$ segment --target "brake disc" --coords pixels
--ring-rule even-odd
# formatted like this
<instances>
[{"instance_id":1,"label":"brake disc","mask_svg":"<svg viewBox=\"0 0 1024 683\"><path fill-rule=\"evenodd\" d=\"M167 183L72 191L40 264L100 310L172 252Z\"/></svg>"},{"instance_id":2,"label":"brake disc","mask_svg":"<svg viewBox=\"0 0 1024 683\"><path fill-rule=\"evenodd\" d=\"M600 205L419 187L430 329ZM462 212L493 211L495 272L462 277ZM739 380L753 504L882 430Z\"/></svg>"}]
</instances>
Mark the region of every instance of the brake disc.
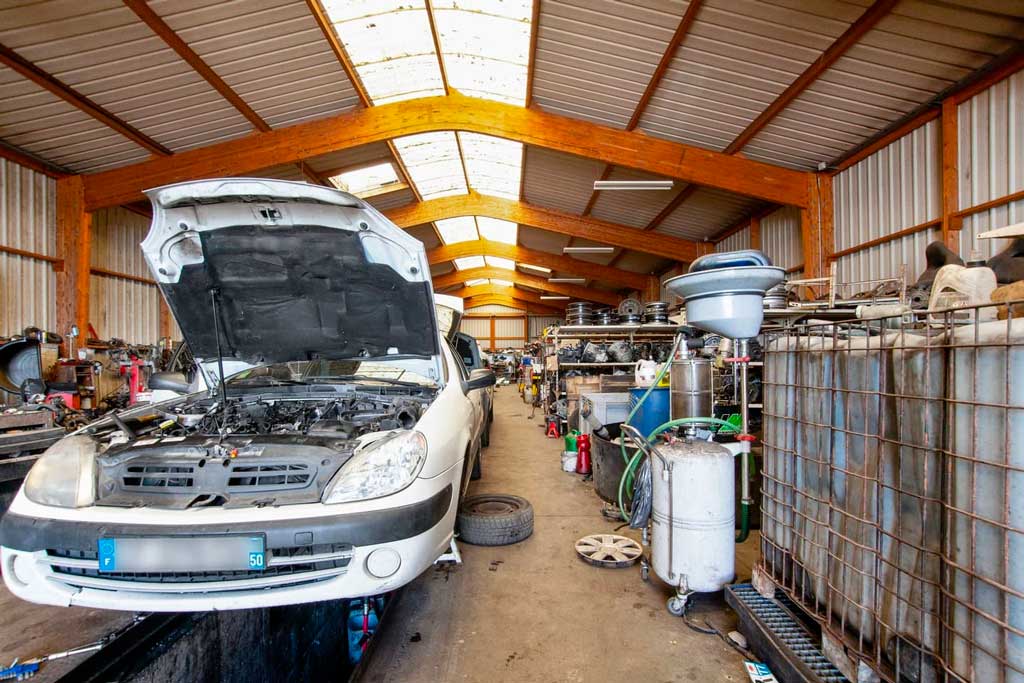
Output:
<instances>
[{"instance_id":1,"label":"brake disc","mask_svg":"<svg viewBox=\"0 0 1024 683\"><path fill-rule=\"evenodd\" d=\"M639 560L642 554L642 547L634 540L624 536L613 534L593 534L579 539L575 544L575 549L582 559L593 565L606 568L623 568L631 566Z\"/></svg>"}]
</instances>

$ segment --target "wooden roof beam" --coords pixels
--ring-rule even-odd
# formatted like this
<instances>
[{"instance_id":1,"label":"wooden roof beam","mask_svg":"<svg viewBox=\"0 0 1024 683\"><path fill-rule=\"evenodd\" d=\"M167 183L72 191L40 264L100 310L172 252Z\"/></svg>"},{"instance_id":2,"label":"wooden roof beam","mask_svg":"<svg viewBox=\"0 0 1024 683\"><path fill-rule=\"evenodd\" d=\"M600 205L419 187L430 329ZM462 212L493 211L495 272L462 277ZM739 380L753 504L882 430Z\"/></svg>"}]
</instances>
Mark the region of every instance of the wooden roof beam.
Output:
<instances>
[{"instance_id":1,"label":"wooden roof beam","mask_svg":"<svg viewBox=\"0 0 1024 683\"><path fill-rule=\"evenodd\" d=\"M458 195L428 200L389 210L384 215L401 227L407 228L449 218L464 216L486 216L527 225L557 233L591 240L601 243L635 250L677 260L691 260L697 255L697 243L662 234L650 233L618 224L580 216L516 201L471 192L465 195Z\"/></svg>"},{"instance_id":2,"label":"wooden roof beam","mask_svg":"<svg viewBox=\"0 0 1024 683\"><path fill-rule=\"evenodd\" d=\"M585 300L610 306L617 306L621 298L613 293L570 284L550 283L545 279L506 269L489 267L458 270L433 278L434 288L440 289L467 282L471 280L492 278L501 279L554 294L569 296L575 299Z\"/></svg>"},{"instance_id":3,"label":"wooden roof beam","mask_svg":"<svg viewBox=\"0 0 1024 683\"><path fill-rule=\"evenodd\" d=\"M205 178L241 175L264 168L402 136L434 131L455 130L482 133L632 168L662 176L710 186L779 203L807 207L809 174L757 161L727 155L642 134L500 102L468 97L455 92L447 96L427 97L371 107L181 152L170 159L152 159L131 165L89 175L85 179L87 205L90 210L137 200L144 189L175 182Z\"/></svg>"},{"instance_id":4,"label":"wooden roof beam","mask_svg":"<svg viewBox=\"0 0 1024 683\"><path fill-rule=\"evenodd\" d=\"M520 264L524 263L548 268L555 272L560 272L617 285L631 289L642 290L650 276L551 253L489 240L478 239L441 246L427 251L428 262L432 265L470 256L495 256L512 260Z\"/></svg>"},{"instance_id":5,"label":"wooden roof beam","mask_svg":"<svg viewBox=\"0 0 1024 683\"><path fill-rule=\"evenodd\" d=\"M522 310L528 315L539 315L559 317L564 316L564 309L553 308L519 300L512 297L495 294L483 294L462 299L466 310L475 307L490 305L502 305Z\"/></svg>"},{"instance_id":6,"label":"wooden roof beam","mask_svg":"<svg viewBox=\"0 0 1024 683\"><path fill-rule=\"evenodd\" d=\"M92 100L23 58L14 51L0 43L0 63L10 68L32 82L41 87L156 155L167 156L172 154L171 150L129 124ZM111 202L105 206L112 206L123 202Z\"/></svg>"},{"instance_id":7,"label":"wooden roof beam","mask_svg":"<svg viewBox=\"0 0 1024 683\"><path fill-rule=\"evenodd\" d=\"M55 179L66 177L75 173L51 163L13 145L0 141L0 157Z\"/></svg>"},{"instance_id":8,"label":"wooden roof beam","mask_svg":"<svg viewBox=\"0 0 1024 683\"><path fill-rule=\"evenodd\" d=\"M447 293L464 299L481 296L502 296L538 306L552 306L550 301L540 299L540 294L513 287L500 286L491 284L487 284L470 287L464 287Z\"/></svg>"}]
</instances>

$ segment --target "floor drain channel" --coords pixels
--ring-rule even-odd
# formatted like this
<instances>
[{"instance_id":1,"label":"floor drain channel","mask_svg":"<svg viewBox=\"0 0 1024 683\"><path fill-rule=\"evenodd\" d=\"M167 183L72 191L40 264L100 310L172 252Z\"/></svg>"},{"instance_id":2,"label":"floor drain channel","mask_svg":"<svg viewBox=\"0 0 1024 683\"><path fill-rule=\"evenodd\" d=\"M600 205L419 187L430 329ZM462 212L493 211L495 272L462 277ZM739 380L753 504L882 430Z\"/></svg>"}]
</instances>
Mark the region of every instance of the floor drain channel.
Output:
<instances>
[{"instance_id":1,"label":"floor drain channel","mask_svg":"<svg viewBox=\"0 0 1024 683\"><path fill-rule=\"evenodd\" d=\"M752 617L769 637L770 641L767 645L780 651L784 659L795 659L802 663L805 671L810 673L812 677L803 676L804 680L817 681L824 683L851 683L822 653L821 649L804 627L775 601L764 598L749 584L738 584L727 587L727 597L732 597L728 601L745 621L747 617ZM781 648L789 649L789 654L782 652ZM774 658L767 657L770 661L775 665Z\"/></svg>"}]
</instances>

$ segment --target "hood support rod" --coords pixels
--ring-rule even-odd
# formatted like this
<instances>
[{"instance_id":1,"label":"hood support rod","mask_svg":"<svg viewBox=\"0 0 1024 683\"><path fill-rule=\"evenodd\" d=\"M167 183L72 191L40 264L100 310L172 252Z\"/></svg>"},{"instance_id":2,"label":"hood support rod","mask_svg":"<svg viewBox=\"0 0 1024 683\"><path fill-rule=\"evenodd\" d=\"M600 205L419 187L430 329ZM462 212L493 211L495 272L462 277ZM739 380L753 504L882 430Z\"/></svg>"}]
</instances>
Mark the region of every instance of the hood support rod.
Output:
<instances>
[{"instance_id":1,"label":"hood support rod","mask_svg":"<svg viewBox=\"0 0 1024 683\"><path fill-rule=\"evenodd\" d=\"M226 418L227 402L226 384L224 374L222 342L221 338L219 309L220 289L215 287L211 289L211 300L216 343L217 347L218 361L218 381L221 397L222 409L222 413Z\"/></svg>"}]
</instances>

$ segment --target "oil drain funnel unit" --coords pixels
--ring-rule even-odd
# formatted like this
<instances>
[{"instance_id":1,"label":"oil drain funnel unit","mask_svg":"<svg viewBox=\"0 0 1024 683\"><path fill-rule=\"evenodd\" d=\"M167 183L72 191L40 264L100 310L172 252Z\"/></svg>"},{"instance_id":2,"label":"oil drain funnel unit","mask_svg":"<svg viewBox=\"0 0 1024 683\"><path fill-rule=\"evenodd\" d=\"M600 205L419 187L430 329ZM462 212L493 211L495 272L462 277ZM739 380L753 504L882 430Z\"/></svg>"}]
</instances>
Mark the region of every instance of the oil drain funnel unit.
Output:
<instances>
[{"instance_id":1,"label":"oil drain funnel unit","mask_svg":"<svg viewBox=\"0 0 1024 683\"><path fill-rule=\"evenodd\" d=\"M757 335L763 321L763 301L766 291L784 280L786 270L771 265L770 260L761 252L754 250L745 250L703 256L693 261L687 274L675 277L665 282L666 289L685 301L687 324L732 339L748 339Z\"/></svg>"}]
</instances>

